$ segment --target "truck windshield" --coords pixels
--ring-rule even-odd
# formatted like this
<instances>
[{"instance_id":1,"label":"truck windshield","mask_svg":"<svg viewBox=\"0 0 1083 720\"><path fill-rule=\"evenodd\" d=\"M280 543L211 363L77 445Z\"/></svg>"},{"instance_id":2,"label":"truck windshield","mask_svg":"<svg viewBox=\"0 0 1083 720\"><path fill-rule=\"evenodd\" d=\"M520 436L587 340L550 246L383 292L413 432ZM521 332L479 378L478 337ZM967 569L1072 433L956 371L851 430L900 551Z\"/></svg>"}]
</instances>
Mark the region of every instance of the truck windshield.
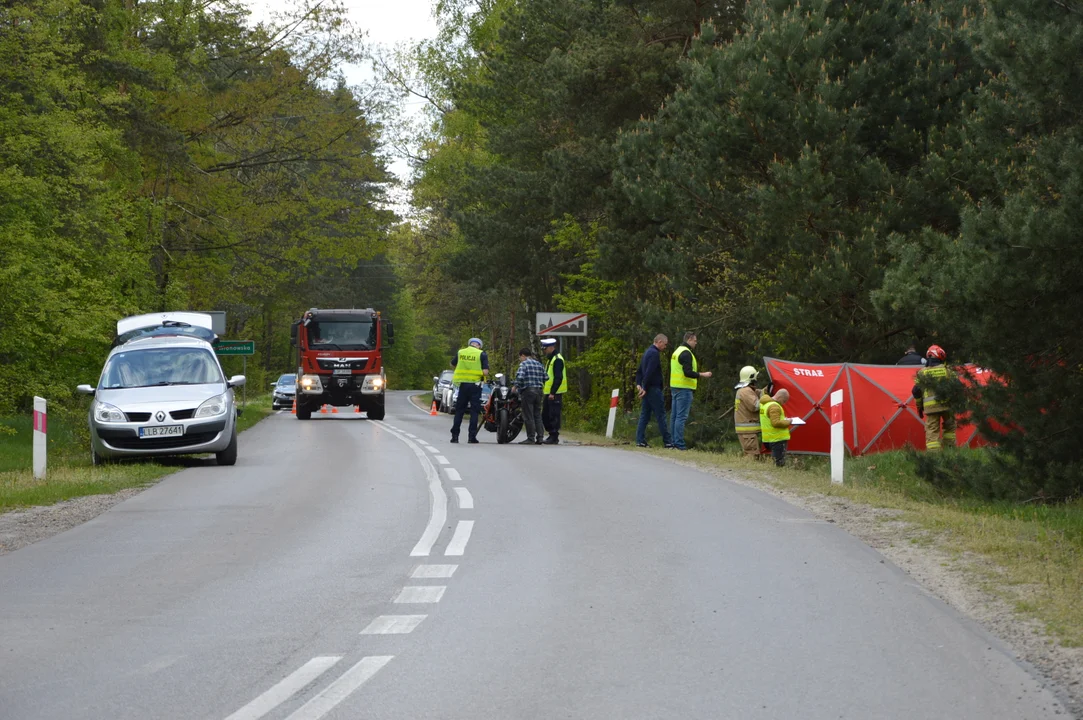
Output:
<instances>
[{"instance_id":1,"label":"truck windshield","mask_svg":"<svg viewBox=\"0 0 1083 720\"><path fill-rule=\"evenodd\" d=\"M158 348L123 352L113 355L104 368L99 386L103 389L116 389L155 386L204 384L225 382L214 357L209 350L197 348Z\"/></svg>"},{"instance_id":2,"label":"truck windshield","mask_svg":"<svg viewBox=\"0 0 1083 720\"><path fill-rule=\"evenodd\" d=\"M315 350L367 350L374 349L376 344L376 325L369 321L312 321L307 327L309 347Z\"/></svg>"}]
</instances>

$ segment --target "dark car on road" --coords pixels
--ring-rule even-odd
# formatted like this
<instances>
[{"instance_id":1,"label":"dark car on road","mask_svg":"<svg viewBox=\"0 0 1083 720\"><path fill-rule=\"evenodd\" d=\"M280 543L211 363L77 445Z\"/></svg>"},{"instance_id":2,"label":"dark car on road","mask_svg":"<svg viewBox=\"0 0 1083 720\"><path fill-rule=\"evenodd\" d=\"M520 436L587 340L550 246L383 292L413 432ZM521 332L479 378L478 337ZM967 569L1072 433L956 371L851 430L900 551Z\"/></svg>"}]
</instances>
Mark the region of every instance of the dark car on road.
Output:
<instances>
[{"instance_id":1,"label":"dark car on road","mask_svg":"<svg viewBox=\"0 0 1083 720\"><path fill-rule=\"evenodd\" d=\"M282 374L276 382L272 383L273 392L272 401L272 406L275 410L291 408L295 399L296 391L296 374Z\"/></svg>"}]
</instances>

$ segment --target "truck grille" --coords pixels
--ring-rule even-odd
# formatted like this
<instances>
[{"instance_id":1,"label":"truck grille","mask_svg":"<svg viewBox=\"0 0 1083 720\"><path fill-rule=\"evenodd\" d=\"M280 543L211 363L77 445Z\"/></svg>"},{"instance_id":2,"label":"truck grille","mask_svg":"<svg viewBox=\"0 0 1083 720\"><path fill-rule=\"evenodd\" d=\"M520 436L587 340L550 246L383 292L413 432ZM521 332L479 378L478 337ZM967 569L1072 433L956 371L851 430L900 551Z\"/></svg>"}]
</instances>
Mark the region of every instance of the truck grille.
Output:
<instances>
[{"instance_id":1,"label":"truck grille","mask_svg":"<svg viewBox=\"0 0 1083 720\"><path fill-rule=\"evenodd\" d=\"M317 363L320 370L331 371L337 369L364 370L367 366L368 362L368 358L339 359L332 358L318 358Z\"/></svg>"}]
</instances>

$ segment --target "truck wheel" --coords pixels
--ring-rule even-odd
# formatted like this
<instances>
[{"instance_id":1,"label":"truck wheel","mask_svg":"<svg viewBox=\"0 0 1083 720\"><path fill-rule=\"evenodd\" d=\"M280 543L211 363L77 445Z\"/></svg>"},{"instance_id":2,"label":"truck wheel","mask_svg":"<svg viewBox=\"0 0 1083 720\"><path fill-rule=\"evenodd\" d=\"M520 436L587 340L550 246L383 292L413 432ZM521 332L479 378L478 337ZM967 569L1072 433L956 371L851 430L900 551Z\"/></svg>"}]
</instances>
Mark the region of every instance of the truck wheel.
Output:
<instances>
[{"instance_id":1,"label":"truck wheel","mask_svg":"<svg viewBox=\"0 0 1083 720\"><path fill-rule=\"evenodd\" d=\"M382 398L378 405L374 405L368 409L367 414L368 419L373 420L383 420L385 417L385 406Z\"/></svg>"},{"instance_id":2,"label":"truck wheel","mask_svg":"<svg viewBox=\"0 0 1083 720\"><path fill-rule=\"evenodd\" d=\"M509 414L507 408L503 408L499 410L497 421L497 439L499 444L505 444L510 441L509 432Z\"/></svg>"},{"instance_id":3,"label":"truck wheel","mask_svg":"<svg viewBox=\"0 0 1083 720\"><path fill-rule=\"evenodd\" d=\"M229 445L222 451L215 454L216 464L220 466L232 466L236 464L238 451L238 445L236 425L233 426L233 431Z\"/></svg>"},{"instance_id":4,"label":"truck wheel","mask_svg":"<svg viewBox=\"0 0 1083 720\"><path fill-rule=\"evenodd\" d=\"M296 416L299 420L310 420L312 412L312 407L304 404L298 403L297 407Z\"/></svg>"}]
</instances>

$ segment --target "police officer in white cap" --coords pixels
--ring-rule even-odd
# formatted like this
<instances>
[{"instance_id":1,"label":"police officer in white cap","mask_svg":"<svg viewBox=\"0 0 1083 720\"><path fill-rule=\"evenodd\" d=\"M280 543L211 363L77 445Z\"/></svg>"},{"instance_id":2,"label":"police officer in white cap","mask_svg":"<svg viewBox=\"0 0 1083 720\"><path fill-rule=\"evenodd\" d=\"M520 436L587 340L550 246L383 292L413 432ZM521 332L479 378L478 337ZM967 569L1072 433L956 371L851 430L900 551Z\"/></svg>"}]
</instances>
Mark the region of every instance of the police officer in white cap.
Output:
<instances>
[{"instance_id":1,"label":"police officer in white cap","mask_svg":"<svg viewBox=\"0 0 1083 720\"><path fill-rule=\"evenodd\" d=\"M481 409L482 381L488 375L489 367L487 354L482 351L483 344L481 339L474 337L469 340L467 347L460 349L452 359L452 366L454 367L453 382L460 385L455 405L455 413L450 442L458 443L463 417L469 404L471 417L468 433L468 443L477 445L478 419Z\"/></svg>"},{"instance_id":2,"label":"police officer in white cap","mask_svg":"<svg viewBox=\"0 0 1083 720\"><path fill-rule=\"evenodd\" d=\"M540 341L546 358L545 366L547 378L543 390L543 403L542 412L544 429L549 433L543 444L558 444L561 424L562 404L563 396L567 389L567 376L565 362L562 355L557 351L557 338L546 338Z\"/></svg>"}]
</instances>

